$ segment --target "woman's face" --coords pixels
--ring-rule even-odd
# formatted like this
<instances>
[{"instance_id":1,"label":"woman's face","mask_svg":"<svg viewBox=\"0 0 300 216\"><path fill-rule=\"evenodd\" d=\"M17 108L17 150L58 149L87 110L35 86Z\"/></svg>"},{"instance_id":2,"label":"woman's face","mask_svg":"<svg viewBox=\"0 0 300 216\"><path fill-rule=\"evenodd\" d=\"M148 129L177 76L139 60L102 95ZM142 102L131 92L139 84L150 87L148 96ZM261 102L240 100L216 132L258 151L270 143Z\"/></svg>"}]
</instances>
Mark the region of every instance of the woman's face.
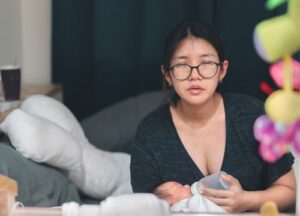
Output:
<instances>
[{"instance_id":1,"label":"woman's face","mask_svg":"<svg viewBox=\"0 0 300 216\"><path fill-rule=\"evenodd\" d=\"M164 73L167 82L172 85L179 96L181 101L193 105L200 105L206 102L214 93L218 84L224 77L226 73L228 62L224 60L223 64L223 68L219 67L215 76L209 79L205 79L199 75L196 68L193 68L191 74L189 78L185 80L179 80L175 78L172 74ZM218 56L217 52L211 44L205 40L200 38L192 37L193 36L185 38L181 41L175 51L170 63L171 67L178 64L186 64L192 66L197 66L204 62L210 62L221 63Z\"/></svg>"}]
</instances>

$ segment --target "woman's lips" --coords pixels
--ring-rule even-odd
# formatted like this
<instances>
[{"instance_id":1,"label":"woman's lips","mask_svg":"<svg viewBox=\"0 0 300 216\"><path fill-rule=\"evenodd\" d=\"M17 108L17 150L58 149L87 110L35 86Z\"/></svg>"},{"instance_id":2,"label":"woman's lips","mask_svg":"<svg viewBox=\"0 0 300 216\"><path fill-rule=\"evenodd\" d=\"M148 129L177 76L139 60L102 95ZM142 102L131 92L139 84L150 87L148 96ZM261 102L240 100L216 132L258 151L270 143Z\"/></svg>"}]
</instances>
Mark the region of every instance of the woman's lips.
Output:
<instances>
[{"instance_id":1,"label":"woman's lips","mask_svg":"<svg viewBox=\"0 0 300 216\"><path fill-rule=\"evenodd\" d=\"M192 86L188 88L188 91L193 94L198 94L204 91L204 88L203 88L199 86Z\"/></svg>"}]
</instances>

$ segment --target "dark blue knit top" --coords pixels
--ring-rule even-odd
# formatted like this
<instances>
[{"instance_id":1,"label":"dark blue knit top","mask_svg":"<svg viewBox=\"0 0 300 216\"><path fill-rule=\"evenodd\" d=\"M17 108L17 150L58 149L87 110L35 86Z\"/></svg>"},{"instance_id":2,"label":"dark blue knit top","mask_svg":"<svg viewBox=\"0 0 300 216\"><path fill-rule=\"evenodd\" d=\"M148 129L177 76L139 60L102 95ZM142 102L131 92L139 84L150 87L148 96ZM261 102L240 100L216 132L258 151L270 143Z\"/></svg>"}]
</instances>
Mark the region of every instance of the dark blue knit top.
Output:
<instances>
[{"instance_id":1,"label":"dark blue knit top","mask_svg":"<svg viewBox=\"0 0 300 216\"><path fill-rule=\"evenodd\" d=\"M161 106L145 117L139 125L137 132L131 160L131 181L134 192L152 192L159 185L168 181L176 181L182 184L190 184L204 177L183 146L173 123L169 107L169 103ZM288 153L275 163L270 164L261 159L258 153L258 144L253 135L253 128L254 122L258 116L264 114L264 108L262 102L250 96L235 94L224 94L223 97L226 119L226 144L223 162L221 168L224 171L238 179L244 190L251 190L251 191L264 189L271 185L278 178L288 172L291 168L294 161L294 157Z\"/></svg>"}]
</instances>

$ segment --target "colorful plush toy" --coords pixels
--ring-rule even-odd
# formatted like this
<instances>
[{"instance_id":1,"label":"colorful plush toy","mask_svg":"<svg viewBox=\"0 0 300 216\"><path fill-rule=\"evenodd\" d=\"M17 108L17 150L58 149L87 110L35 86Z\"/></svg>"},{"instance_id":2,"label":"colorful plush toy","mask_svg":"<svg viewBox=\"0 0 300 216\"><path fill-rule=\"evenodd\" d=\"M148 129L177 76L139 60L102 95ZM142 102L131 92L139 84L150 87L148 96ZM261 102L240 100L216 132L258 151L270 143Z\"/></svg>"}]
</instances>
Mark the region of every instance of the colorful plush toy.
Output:
<instances>
[{"instance_id":1,"label":"colorful plush toy","mask_svg":"<svg viewBox=\"0 0 300 216\"><path fill-rule=\"evenodd\" d=\"M289 57L286 56L284 66L285 72L283 78L280 82L284 82L283 89L273 92L267 99L265 103L265 107L267 115L259 117L254 124L254 133L255 137L260 143L259 152L263 159L272 163L276 161L281 157L289 150L289 146L292 146L294 152L300 155L300 94L293 90L291 83L292 81L291 74L288 69L291 62Z\"/></svg>"},{"instance_id":2,"label":"colorful plush toy","mask_svg":"<svg viewBox=\"0 0 300 216\"><path fill-rule=\"evenodd\" d=\"M280 215L279 212L277 205L273 202L271 201L269 201L265 203L261 206L260 211L260 215L263 216L278 216Z\"/></svg>"},{"instance_id":3,"label":"colorful plush toy","mask_svg":"<svg viewBox=\"0 0 300 216\"><path fill-rule=\"evenodd\" d=\"M266 8L269 10L271 10L286 2L288 0L268 0L266 3Z\"/></svg>"},{"instance_id":4,"label":"colorful plush toy","mask_svg":"<svg viewBox=\"0 0 300 216\"><path fill-rule=\"evenodd\" d=\"M284 61L283 80L284 84L283 89L276 91L270 95L267 99L265 103L265 108L267 113L272 120L284 124L291 123L300 118L300 96L299 92L294 91L292 85L292 79L293 81L292 73L291 60L290 56L286 55Z\"/></svg>"},{"instance_id":5,"label":"colorful plush toy","mask_svg":"<svg viewBox=\"0 0 300 216\"><path fill-rule=\"evenodd\" d=\"M284 88L284 74L282 73L284 70L284 63L283 61L279 61L270 66L269 73L272 78L278 87L283 88ZM300 91L300 62L294 59L292 59L292 75L293 79L292 88L296 91Z\"/></svg>"},{"instance_id":6,"label":"colorful plush toy","mask_svg":"<svg viewBox=\"0 0 300 216\"><path fill-rule=\"evenodd\" d=\"M259 152L263 159L269 162L274 162L279 159L282 155L292 147L295 153L300 154L300 93L298 92L300 88L300 63L295 60L292 60L291 56L300 49L300 0L288 0L288 10L286 14L263 21L256 26L254 34L254 43L257 53L261 58L269 63L277 62L270 67L270 74L275 82L281 89L273 92L269 91L270 94L265 103L266 116L262 116L257 119L254 125L254 134L256 138L260 143ZM271 8L281 3L281 0L269 0L267 3Z\"/></svg>"},{"instance_id":7,"label":"colorful plush toy","mask_svg":"<svg viewBox=\"0 0 300 216\"><path fill-rule=\"evenodd\" d=\"M296 123L286 125L274 122L266 115L262 115L255 121L254 130L254 135L256 139L260 142L259 151L260 154L264 160L272 163L276 161L284 155L289 149L290 145L296 153L300 155L300 119L295 122Z\"/></svg>"},{"instance_id":8,"label":"colorful plush toy","mask_svg":"<svg viewBox=\"0 0 300 216\"><path fill-rule=\"evenodd\" d=\"M280 16L260 22L256 27L254 33L254 44L258 54L263 59L268 62L273 62L282 58L286 54L293 54L300 49L300 0L289 0L288 5L288 11L285 15Z\"/></svg>"}]
</instances>

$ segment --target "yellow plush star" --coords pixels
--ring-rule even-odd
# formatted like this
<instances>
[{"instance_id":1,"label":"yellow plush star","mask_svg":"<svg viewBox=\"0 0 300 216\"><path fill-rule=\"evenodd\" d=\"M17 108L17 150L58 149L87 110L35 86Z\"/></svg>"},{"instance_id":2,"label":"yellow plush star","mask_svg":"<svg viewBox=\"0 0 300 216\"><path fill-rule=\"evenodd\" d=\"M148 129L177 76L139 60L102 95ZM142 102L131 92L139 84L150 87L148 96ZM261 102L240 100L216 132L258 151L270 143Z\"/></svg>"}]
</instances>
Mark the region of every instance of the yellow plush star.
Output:
<instances>
[{"instance_id":1,"label":"yellow plush star","mask_svg":"<svg viewBox=\"0 0 300 216\"><path fill-rule=\"evenodd\" d=\"M289 0L288 5L288 10L286 14L279 16L260 22L256 27L254 33L254 41L255 47L257 52L261 58L268 62L273 62L281 58L286 54L290 54L291 55L299 50L300 50L300 0Z\"/></svg>"},{"instance_id":2,"label":"yellow plush star","mask_svg":"<svg viewBox=\"0 0 300 216\"><path fill-rule=\"evenodd\" d=\"M279 212L277 206L274 202L273 202L270 201L266 202L261 206L260 211L260 215L263 216L279 216Z\"/></svg>"}]
</instances>

